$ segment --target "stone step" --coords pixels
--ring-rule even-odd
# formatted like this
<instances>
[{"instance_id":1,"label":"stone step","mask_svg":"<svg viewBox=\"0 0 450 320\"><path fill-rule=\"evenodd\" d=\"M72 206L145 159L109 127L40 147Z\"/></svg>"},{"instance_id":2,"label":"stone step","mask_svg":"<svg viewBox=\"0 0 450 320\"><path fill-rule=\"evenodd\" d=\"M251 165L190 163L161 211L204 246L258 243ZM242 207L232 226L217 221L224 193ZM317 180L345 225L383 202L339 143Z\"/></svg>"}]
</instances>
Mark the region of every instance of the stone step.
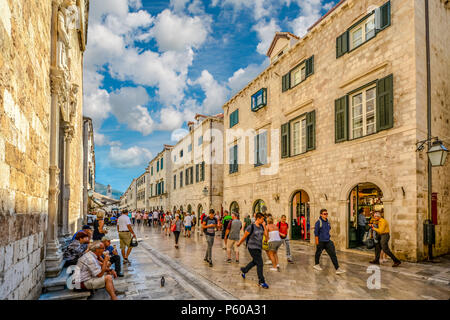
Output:
<instances>
[{"instance_id":1,"label":"stone step","mask_svg":"<svg viewBox=\"0 0 450 320\"><path fill-rule=\"evenodd\" d=\"M39 297L39 300L86 300L91 294L91 292L89 291L76 292L72 290L66 289L63 290L50 292L43 294Z\"/></svg>"},{"instance_id":2,"label":"stone step","mask_svg":"<svg viewBox=\"0 0 450 320\"><path fill-rule=\"evenodd\" d=\"M68 275L67 274L67 268L64 268L58 276L59 277L50 278L46 278L44 281L43 288L43 292L45 292L63 290L66 288L66 283Z\"/></svg>"}]
</instances>

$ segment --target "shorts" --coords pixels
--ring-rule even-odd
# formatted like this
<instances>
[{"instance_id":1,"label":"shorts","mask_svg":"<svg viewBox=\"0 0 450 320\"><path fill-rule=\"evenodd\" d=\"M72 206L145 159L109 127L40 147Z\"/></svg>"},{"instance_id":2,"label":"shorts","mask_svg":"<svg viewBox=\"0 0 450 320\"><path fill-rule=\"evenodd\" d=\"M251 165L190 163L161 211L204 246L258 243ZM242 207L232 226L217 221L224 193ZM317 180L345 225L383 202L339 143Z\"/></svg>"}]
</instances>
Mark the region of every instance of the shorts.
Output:
<instances>
[{"instance_id":1,"label":"shorts","mask_svg":"<svg viewBox=\"0 0 450 320\"><path fill-rule=\"evenodd\" d=\"M232 247L236 253L238 250L237 246L238 240L233 240L227 239L227 249L230 250L231 250Z\"/></svg>"},{"instance_id":2,"label":"shorts","mask_svg":"<svg viewBox=\"0 0 450 320\"><path fill-rule=\"evenodd\" d=\"M277 252L282 243L282 241L272 241L268 242L268 249L269 251L273 251Z\"/></svg>"},{"instance_id":3,"label":"shorts","mask_svg":"<svg viewBox=\"0 0 450 320\"><path fill-rule=\"evenodd\" d=\"M103 288L105 287L105 276L103 276L99 278L93 278L87 281L83 282L83 285L87 288L85 289L91 290Z\"/></svg>"},{"instance_id":4,"label":"shorts","mask_svg":"<svg viewBox=\"0 0 450 320\"><path fill-rule=\"evenodd\" d=\"M185 226L185 231L191 231L191 226Z\"/></svg>"},{"instance_id":5,"label":"shorts","mask_svg":"<svg viewBox=\"0 0 450 320\"><path fill-rule=\"evenodd\" d=\"M119 232L120 246L121 249L124 249L125 247L129 247L132 239L132 235L131 232Z\"/></svg>"}]
</instances>

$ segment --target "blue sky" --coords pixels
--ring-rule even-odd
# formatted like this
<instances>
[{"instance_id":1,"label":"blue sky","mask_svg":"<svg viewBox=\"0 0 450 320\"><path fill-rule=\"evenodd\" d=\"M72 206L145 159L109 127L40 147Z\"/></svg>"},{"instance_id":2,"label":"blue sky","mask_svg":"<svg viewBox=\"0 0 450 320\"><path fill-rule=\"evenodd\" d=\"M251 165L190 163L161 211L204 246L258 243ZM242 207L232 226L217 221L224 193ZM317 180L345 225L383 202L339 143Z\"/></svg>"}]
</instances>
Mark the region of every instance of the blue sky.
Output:
<instances>
[{"instance_id":1,"label":"blue sky","mask_svg":"<svg viewBox=\"0 0 450 320\"><path fill-rule=\"evenodd\" d=\"M143 173L148 163L162 148L163 144L174 144L186 128L187 121L193 120L195 113L214 114L221 113L223 104L268 66L268 59L265 54L276 31L287 31L303 37L309 27L331 8L339 0L95 0L90 2L88 42L84 60L84 115L92 118L95 132L96 180L104 184L111 184L114 189L125 191L132 179Z\"/></svg>"}]
</instances>

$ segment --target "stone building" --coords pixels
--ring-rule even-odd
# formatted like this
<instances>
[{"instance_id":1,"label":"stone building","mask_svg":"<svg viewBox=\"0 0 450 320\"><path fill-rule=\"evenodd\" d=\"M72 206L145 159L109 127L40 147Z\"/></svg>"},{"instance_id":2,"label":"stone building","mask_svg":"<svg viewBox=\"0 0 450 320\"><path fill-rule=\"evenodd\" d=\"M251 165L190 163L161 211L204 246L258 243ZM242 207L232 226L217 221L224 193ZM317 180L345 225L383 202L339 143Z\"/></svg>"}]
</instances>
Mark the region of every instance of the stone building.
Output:
<instances>
[{"instance_id":1,"label":"stone building","mask_svg":"<svg viewBox=\"0 0 450 320\"><path fill-rule=\"evenodd\" d=\"M133 179L130 185L124 193L120 199L120 208L123 209L132 210L136 210L137 208L137 201L136 184L136 180L138 179Z\"/></svg>"},{"instance_id":2,"label":"stone building","mask_svg":"<svg viewBox=\"0 0 450 320\"><path fill-rule=\"evenodd\" d=\"M197 114L195 118L196 122L188 122L189 133L174 146L171 153L172 166L171 181L172 187L169 191L170 195L170 206L169 210L182 210L185 212L193 212L200 216L203 211L207 212L211 208L220 212L222 211L223 183L223 156L222 152L223 134L223 115L207 116Z\"/></svg>"},{"instance_id":3,"label":"stone building","mask_svg":"<svg viewBox=\"0 0 450 320\"><path fill-rule=\"evenodd\" d=\"M424 5L422 1L342 0L308 30L307 34L300 39L288 33L277 33L267 54L271 61L270 66L254 79L223 106L225 133L224 152L228 165L224 167L224 208L238 208L245 215L261 210L263 204L277 218L284 214L288 217L291 238L313 244L314 238L313 228L321 208L327 208L332 226L332 237L338 249L361 251L358 232L364 229L357 226L359 209L368 221L371 211L383 211L390 225L391 249L402 259L417 261L427 256L427 250L423 243L423 223L427 215L427 156L425 152L416 152L416 143L426 138L427 127L426 94L425 23ZM438 136L449 148L450 142L450 83L450 11L447 1L430 1L430 21L432 104L432 136ZM433 191L438 193L435 254L449 253L450 239L450 165L448 160L445 166L433 169Z\"/></svg>"},{"instance_id":4,"label":"stone building","mask_svg":"<svg viewBox=\"0 0 450 320\"><path fill-rule=\"evenodd\" d=\"M170 192L172 187L172 183L171 179L172 175L172 170L171 151L173 146L165 144L163 150L153 159L149 163L147 170L148 174L147 195L147 202L146 209L147 211L160 210L169 210L170 206Z\"/></svg>"},{"instance_id":5,"label":"stone building","mask_svg":"<svg viewBox=\"0 0 450 320\"><path fill-rule=\"evenodd\" d=\"M146 202L146 178L147 174L145 171L143 174L136 179L136 209L141 211L145 210Z\"/></svg>"},{"instance_id":6,"label":"stone building","mask_svg":"<svg viewBox=\"0 0 450 320\"><path fill-rule=\"evenodd\" d=\"M84 153L83 162L83 220L85 219L89 211L89 195L95 191L95 157L94 132L93 128L92 119L87 117L83 117L83 155Z\"/></svg>"},{"instance_id":7,"label":"stone building","mask_svg":"<svg viewBox=\"0 0 450 320\"><path fill-rule=\"evenodd\" d=\"M89 0L48 0L42 1L0 0L0 223L0 299L31 299L39 296L45 275L57 276L61 269L62 255L60 247L76 228L80 228L83 212L83 163L82 70L87 31Z\"/></svg>"}]
</instances>

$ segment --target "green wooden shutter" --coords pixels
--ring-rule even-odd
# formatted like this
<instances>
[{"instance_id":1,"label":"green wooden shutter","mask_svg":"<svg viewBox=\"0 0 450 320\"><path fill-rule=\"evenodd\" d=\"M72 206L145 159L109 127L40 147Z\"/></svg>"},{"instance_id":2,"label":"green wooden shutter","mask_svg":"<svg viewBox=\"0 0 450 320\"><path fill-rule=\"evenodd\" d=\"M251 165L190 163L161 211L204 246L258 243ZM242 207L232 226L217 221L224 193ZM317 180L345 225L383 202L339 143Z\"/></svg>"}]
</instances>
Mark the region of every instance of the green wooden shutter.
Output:
<instances>
[{"instance_id":1,"label":"green wooden shutter","mask_svg":"<svg viewBox=\"0 0 450 320\"><path fill-rule=\"evenodd\" d=\"M281 156L282 158L286 158L290 156L290 144L289 137L290 123L288 122L281 126L281 148L282 148L281 152Z\"/></svg>"},{"instance_id":2,"label":"green wooden shutter","mask_svg":"<svg viewBox=\"0 0 450 320\"><path fill-rule=\"evenodd\" d=\"M314 73L314 55L312 56L306 60L305 64L305 68L306 68L305 72L306 78Z\"/></svg>"},{"instance_id":3,"label":"green wooden shutter","mask_svg":"<svg viewBox=\"0 0 450 320\"><path fill-rule=\"evenodd\" d=\"M307 138L306 136L307 144L306 149L307 151L314 150L315 148L315 110L314 110L306 114L306 132Z\"/></svg>"},{"instance_id":4,"label":"green wooden shutter","mask_svg":"<svg viewBox=\"0 0 450 320\"><path fill-rule=\"evenodd\" d=\"M391 73L390 75L377 81L377 120L376 118L377 131L388 129L393 127L393 76Z\"/></svg>"},{"instance_id":5,"label":"green wooden shutter","mask_svg":"<svg viewBox=\"0 0 450 320\"><path fill-rule=\"evenodd\" d=\"M334 123L335 137L334 141L336 142L348 141L348 96L344 96L334 101Z\"/></svg>"},{"instance_id":6,"label":"green wooden shutter","mask_svg":"<svg viewBox=\"0 0 450 320\"><path fill-rule=\"evenodd\" d=\"M376 32L378 32L384 29L390 25L390 1L389 1L384 4L378 8L376 9L375 18Z\"/></svg>"},{"instance_id":7,"label":"green wooden shutter","mask_svg":"<svg viewBox=\"0 0 450 320\"><path fill-rule=\"evenodd\" d=\"M205 177L205 164L204 160L201 164L201 181L204 181Z\"/></svg>"},{"instance_id":8,"label":"green wooden shutter","mask_svg":"<svg viewBox=\"0 0 450 320\"><path fill-rule=\"evenodd\" d=\"M336 58L338 58L344 54L348 51L348 45L349 35L348 30L341 35L337 38L336 39Z\"/></svg>"},{"instance_id":9,"label":"green wooden shutter","mask_svg":"<svg viewBox=\"0 0 450 320\"><path fill-rule=\"evenodd\" d=\"M290 72L289 72L283 76L282 79L282 92L284 92L290 89Z\"/></svg>"},{"instance_id":10,"label":"green wooden shutter","mask_svg":"<svg viewBox=\"0 0 450 320\"><path fill-rule=\"evenodd\" d=\"M232 147L230 148L229 149L229 172L230 174L233 173L233 164L234 148Z\"/></svg>"},{"instance_id":11,"label":"green wooden shutter","mask_svg":"<svg viewBox=\"0 0 450 320\"><path fill-rule=\"evenodd\" d=\"M199 164L196 164L196 183L200 182L199 181Z\"/></svg>"}]
</instances>

